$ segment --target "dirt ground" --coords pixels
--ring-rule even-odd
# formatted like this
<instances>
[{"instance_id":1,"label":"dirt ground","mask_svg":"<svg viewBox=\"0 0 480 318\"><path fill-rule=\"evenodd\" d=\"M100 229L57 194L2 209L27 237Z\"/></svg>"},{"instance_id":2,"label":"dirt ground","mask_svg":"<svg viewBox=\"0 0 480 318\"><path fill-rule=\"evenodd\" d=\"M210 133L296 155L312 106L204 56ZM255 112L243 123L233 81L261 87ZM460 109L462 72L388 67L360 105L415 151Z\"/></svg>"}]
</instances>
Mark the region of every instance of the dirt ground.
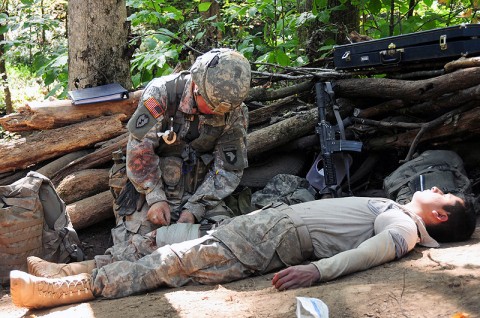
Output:
<instances>
[{"instance_id":1,"label":"dirt ground","mask_svg":"<svg viewBox=\"0 0 480 318\"><path fill-rule=\"evenodd\" d=\"M326 283L302 289L280 292L271 287L270 281L273 274L215 286L190 286L173 289L162 289L146 294L113 300L98 299L90 302L44 310L27 310L13 306L8 290L2 290L0 305L0 316L4 318L11 317L85 317L90 318L123 317L164 317L168 318L187 317L235 317L242 318L265 317L296 317L296 296L319 298L328 306L331 318L344 317L352 318L359 317L456 317L480 317L480 219L478 225L472 240L459 244L445 244L439 249L417 248L403 259ZM107 231L94 228L80 234L84 238L89 238L86 248L88 253L94 253L96 248L102 248L108 241L103 240L99 247L91 244L108 235Z\"/></svg>"}]
</instances>

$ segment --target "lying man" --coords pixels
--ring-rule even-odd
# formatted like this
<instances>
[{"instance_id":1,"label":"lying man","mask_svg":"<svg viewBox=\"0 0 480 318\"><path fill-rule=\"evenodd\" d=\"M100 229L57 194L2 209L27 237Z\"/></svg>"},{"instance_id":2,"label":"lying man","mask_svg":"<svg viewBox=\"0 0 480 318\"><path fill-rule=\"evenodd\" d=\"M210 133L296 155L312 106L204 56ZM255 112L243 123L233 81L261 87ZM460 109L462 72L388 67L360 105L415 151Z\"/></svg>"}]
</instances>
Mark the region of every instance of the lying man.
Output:
<instances>
[{"instance_id":1,"label":"lying man","mask_svg":"<svg viewBox=\"0 0 480 318\"><path fill-rule=\"evenodd\" d=\"M125 255L116 254L114 263L101 266L97 263L95 267L84 263L54 264L34 258L29 259L29 274L19 271L12 271L10 275L11 295L14 305L30 308L43 308L91 300L96 297L117 298L148 291L162 286L177 287L192 283L201 284L216 284L229 282L287 267L274 275L272 284L279 290L310 286L315 283L328 281L347 274L363 270L403 257L418 243L428 247L438 247L437 240L444 242L468 240L476 227L476 218L470 199L444 193L434 186L429 190L414 193L411 203L401 205L391 200L383 198L352 197L318 200L290 206L279 204L229 220L208 234L196 239L161 247L138 259L132 259L131 250L125 249ZM63 272L72 275L63 277ZM155 239L149 239L152 246Z\"/></svg>"}]
</instances>

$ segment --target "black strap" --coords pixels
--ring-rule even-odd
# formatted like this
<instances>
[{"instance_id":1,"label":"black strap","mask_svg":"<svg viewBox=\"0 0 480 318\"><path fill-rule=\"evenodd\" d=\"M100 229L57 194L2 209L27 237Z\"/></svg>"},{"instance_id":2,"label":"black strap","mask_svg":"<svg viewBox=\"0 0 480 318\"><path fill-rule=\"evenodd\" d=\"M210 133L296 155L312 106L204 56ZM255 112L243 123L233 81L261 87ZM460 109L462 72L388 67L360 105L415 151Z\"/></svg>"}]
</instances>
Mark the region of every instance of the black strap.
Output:
<instances>
[{"instance_id":1,"label":"black strap","mask_svg":"<svg viewBox=\"0 0 480 318\"><path fill-rule=\"evenodd\" d=\"M339 106L335 102L335 94L333 90L332 82L325 82L326 91L329 95L333 104L332 109L333 107L333 112L335 116L339 130L341 140L346 140L345 130L343 122L339 110ZM341 152L341 155L343 159L347 181L349 195L352 195L350 180L350 166L349 157L345 153ZM341 188L339 184L333 189L329 189L330 193L335 197L341 196Z\"/></svg>"},{"instance_id":2,"label":"black strap","mask_svg":"<svg viewBox=\"0 0 480 318\"><path fill-rule=\"evenodd\" d=\"M75 235L76 237L76 232L66 227L63 227L59 232L59 236L65 249L72 259L73 260L77 262L85 260L85 256L82 250L76 243L72 243L70 240L70 235Z\"/></svg>"}]
</instances>

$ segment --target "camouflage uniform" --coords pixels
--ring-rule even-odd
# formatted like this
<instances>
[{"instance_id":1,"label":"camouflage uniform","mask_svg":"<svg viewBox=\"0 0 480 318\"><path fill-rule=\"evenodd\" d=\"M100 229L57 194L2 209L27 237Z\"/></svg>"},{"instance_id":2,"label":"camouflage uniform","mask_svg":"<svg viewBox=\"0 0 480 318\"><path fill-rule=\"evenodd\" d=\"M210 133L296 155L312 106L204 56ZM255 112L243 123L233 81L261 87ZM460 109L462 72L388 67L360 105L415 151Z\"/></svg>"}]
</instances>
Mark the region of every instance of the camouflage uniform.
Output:
<instances>
[{"instance_id":1,"label":"camouflage uniform","mask_svg":"<svg viewBox=\"0 0 480 318\"><path fill-rule=\"evenodd\" d=\"M117 206L117 226L112 232L114 244L127 241L134 233L147 234L158 227L147 220L146 215L150 206L159 201L166 201L170 205L172 222L177 221L181 212L185 209L191 212L199 223L207 219L217 220L230 217L231 213L222 200L232 193L239 184L243 171L247 166L246 144L247 110L244 104L223 115L207 115L198 112L193 94L194 85L189 71L153 79L144 91L136 111L127 125L130 132L126 157L126 173L138 192L144 195L145 202L140 210L128 215L119 215ZM171 129L176 133L176 139L172 144L161 135Z\"/></svg>"},{"instance_id":2,"label":"camouflage uniform","mask_svg":"<svg viewBox=\"0 0 480 318\"><path fill-rule=\"evenodd\" d=\"M306 179L294 175L282 174L278 174L269 181L264 188L252 194L251 201L252 207L261 208L273 202L282 202L289 205L297 204L298 203L311 201L315 200L315 196L309 190L309 184Z\"/></svg>"},{"instance_id":3,"label":"camouflage uniform","mask_svg":"<svg viewBox=\"0 0 480 318\"><path fill-rule=\"evenodd\" d=\"M377 198L350 197L346 198L317 200L289 206L282 203L275 203L271 207L227 220L209 235L181 243L164 246L141 258L131 259L132 255L124 255L126 260L122 260L122 255L118 253L118 261L94 270L92 276L93 295L111 298L122 297L164 286L177 287L191 283L210 284L224 283L310 261L316 266L320 274L320 281L328 281L337 277L379 265L403 256L411 250L417 242L428 247L435 247L439 244L429 236L421 218L389 199Z\"/></svg>"},{"instance_id":4,"label":"camouflage uniform","mask_svg":"<svg viewBox=\"0 0 480 318\"><path fill-rule=\"evenodd\" d=\"M148 252L148 242L154 240L142 239L137 235L138 241L120 246L114 246L115 262L105 266L97 265L98 269L93 271L93 291L95 295L110 298L122 297L161 286L177 287L192 283L211 284L233 281L259 273L266 273L284 267L285 263L280 259L276 252L276 247L282 245L278 249L284 251L285 261L288 265L297 264L302 258L301 249L295 226L289 217L277 208L269 208L245 219L245 215L228 220L210 235L206 235L200 238L176 244L164 246L143 257L141 255ZM223 237L228 236L252 225L256 223L254 230L244 232L247 238L237 240L233 239L229 240L229 245L233 244L236 252L232 252L217 236ZM283 209L291 210L288 206L282 205Z\"/></svg>"}]
</instances>

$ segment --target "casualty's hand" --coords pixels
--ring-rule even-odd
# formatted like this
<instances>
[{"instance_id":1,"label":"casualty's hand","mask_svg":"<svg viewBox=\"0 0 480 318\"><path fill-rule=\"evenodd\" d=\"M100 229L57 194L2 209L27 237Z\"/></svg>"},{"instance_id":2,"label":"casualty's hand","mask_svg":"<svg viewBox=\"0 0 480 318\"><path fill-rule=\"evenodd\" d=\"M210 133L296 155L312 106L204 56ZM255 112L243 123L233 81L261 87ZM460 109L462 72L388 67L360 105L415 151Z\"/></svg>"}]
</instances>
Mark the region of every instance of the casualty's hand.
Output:
<instances>
[{"instance_id":1,"label":"casualty's hand","mask_svg":"<svg viewBox=\"0 0 480 318\"><path fill-rule=\"evenodd\" d=\"M297 288L304 287L308 287L319 280L320 276L318 269L312 263L307 265L302 265L292 266L282 270L274 275L272 282L276 289L280 290L284 290Z\"/></svg>"},{"instance_id":2,"label":"casualty's hand","mask_svg":"<svg viewBox=\"0 0 480 318\"><path fill-rule=\"evenodd\" d=\"M171 212L169 205L166 201L161 201L153 204L149 209L147 213L147 219L152 223L158 225L168 225L170 224Z\"/></svg>"},{"instance_id":3,"label":"casualty's hand","mask_svg":"<svg viewBox=\"0 0 480 318\"><path fill-rule=\"evenodd\" d=\"M180 215L179 219L178 219L177 223L189 223L194 224L196 220L194 215L190 212L187 210L183 210Z\"/></svg>"}]
</instances>

